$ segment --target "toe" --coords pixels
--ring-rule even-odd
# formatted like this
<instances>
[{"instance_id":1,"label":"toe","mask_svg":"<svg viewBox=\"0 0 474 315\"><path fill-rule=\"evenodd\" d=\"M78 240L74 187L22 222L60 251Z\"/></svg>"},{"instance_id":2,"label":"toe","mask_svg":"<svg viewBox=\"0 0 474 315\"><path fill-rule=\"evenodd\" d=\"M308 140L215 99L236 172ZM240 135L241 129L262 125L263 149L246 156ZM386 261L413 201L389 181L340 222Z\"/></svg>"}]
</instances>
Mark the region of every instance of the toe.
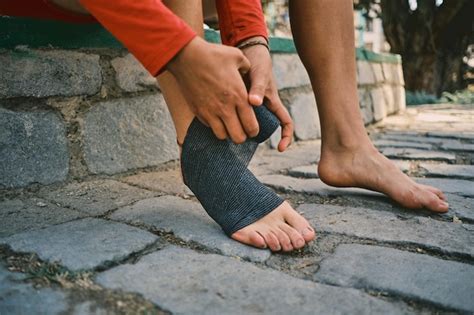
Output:
<instances>
[{"instance_id":1,"label":"toe","mask_svg":"<svg viewBox=\"0 0 474 315\"><path fill-rule=\"evenodd\" d=\"M285 221L293 228L301 234L306 242L308 242L314 239L315 235L314 231L311 227L307 220L298 213L288 204L288 206L291 210L292 211L287 211L284 216Z\"/></svg>"},{"instance_id":2,"label":"toe","mask_svg":"<svg viewBox=\"0 0 474 315\"><path fill-rule=\"evenodd\" d=\"M267 245L272 251L279 251L281 250L281 246L277 237L272 231L267 231L269 232L264 233L264 238Z\"/></svg>"},{"instance_id":3,"label":"toe","mask_svg":"<svg viewBox=\"0 0 474 315\"><path fill-rule=\"evenodd\" d=\"M448 211L449 207L449 205L444 201L439 198L436 194L429 191L425 191L425 193L421 195L421 200L420 200L424 207L430 210L435 212L439 212L443 213Z\"/></svg>"},{"instance_id":4,"label":"toe","mask_svg":"<svg viewBox=\"0 0 474 315\"><path fill-rule=\"evenodd\" d=\"M271 231L273 231L273 232L277 237L281 246L282 250L286 252L292 251L293 249L292 243L289 236L281 229L277 228Z\"/></svg>"},{"instance_id":5,"label":"toe","mask_svg":"<svg viewBox=\"0 0 474 315\"><path fill-rule=\"evenodd\" d=\"M257 231L244 228L232 234L231 237L239 242L259 248L266 248L267 246L265 240Z\"/></svg>"},{"instance_id":6,"label":"toe","mask_svg":"<svg viewBox=\"0 0 474 315\"><path fill-rule=\"evenodd\" d=\"M447 199L443 192L437 188L430 186L426 185L422 185L420 184L421 187L433 193L438 196L440 200L446 201Z\"/></svg>"},{"instance_id":7,"label":"toe","mask_svg":"<svg viewBox=\"0 0 474 315\"><path fill-rule=\"evenodd\" d=\"M280 228L283 232L287 234L291 241L293 248L298 249L304 247L305 243L305 241L300 233L290 226L286 224L282 224L281 223Z\"/></svg>"}]
</instances>

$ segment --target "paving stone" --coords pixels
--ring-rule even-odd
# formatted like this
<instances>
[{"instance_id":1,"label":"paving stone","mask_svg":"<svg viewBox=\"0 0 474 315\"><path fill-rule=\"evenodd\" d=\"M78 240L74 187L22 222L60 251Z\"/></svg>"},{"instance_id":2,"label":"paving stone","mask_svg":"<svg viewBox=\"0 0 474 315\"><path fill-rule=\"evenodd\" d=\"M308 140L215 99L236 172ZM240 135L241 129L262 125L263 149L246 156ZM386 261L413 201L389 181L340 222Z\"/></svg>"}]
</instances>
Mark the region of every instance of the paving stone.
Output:
<instances>
[{"instance_id":1,"label":"paving stone","mask_svg":"<svg viewBox=\"0 0 474 315\"><path fill-rule=\"evenodd\" d=\"M474 234L466 230L459 224L435 220L428 217L406 217L389 211L315 204L303 204L297 210L303 212L306 217L317 231L342 234L355 237L375 240L381 242L390 242L398 244L420 246L445 253L474 257Z\"/></svg>"},{"instance_id":2,"label":"paving stone","mask_svg":"<svg viewBox=\"0 0 474 315\"><path fill-rule=\"evenodd\" d=\"M131 169L155 166L171 160L178 159L178 152L175 131L163 98L160 94L117 99L98 103L85 115L84 124L84 140L85 160L90 171L95 174L99 173L112 174L126 171Z\"/></svg>"},{"instance_id":3,"label":"paving stone","mask_svg":"<svg viewBox=\"0 0 474 315\"><path fill-rule=\"evenodd\" d=\"M474 186L470 180L453 179L435 178L413 178L418 182L427 185L433 186L438 188L442 190L443 192L456 194L467 197L474 197Z\"/></svg>"},{"instance_id":4,"label":"paving stone","mask_svg":"<svg viewBox=\"0 0 474 315\"><path fill-rule=\"evenodd\" d=\"M17 97L39 97L58 96L91 95L98 93L102 82L101 69L99 63L99 56L95 55L69 51L60 51L26 50L28 51L16 52L9 51L0 55L0 63L2 67L0 74L0 97L4 98Z\"/></svg>"},{"instance_id":5,"label":"paving stone","mask_svg":"<svg viewBox=\"0 0 474 315\"><path fill-rule=\"evenodd\" d=\"M445 140L441 138L432 137L428 137L421 134L382 134L377 137L382 140L390 140L404 142L412 142L428 144L436 144L441 145Z\"/></svg>"},{"instance_id":6,"label":"paving stone","mask_svg":"<svg viewBox=\"0 0 474 315\"><path fill-rule=\"evenodd\" d=\"M260 146L250 164L249 168L256 176L266 174L278 173L296 166L306 165L315 163L319 160L320 152L320 140L311 140L313 141L295 142L284 152L279 152L276 150L270 150L266 149L262 146Z\"/></svg>"},{"instance_id":7,"label":"paving stone","mask_svg":"<svg viewBox=\"0 0 474 315\"><path fill-rule=\"evenodd\" d=\"M132 203L138 200L152 197L158 194L112 180L95 180L93 181L72 183L53 191L46 191L41 194L43 197L55 203L69 208L73 208L83 213L96 216L105 214L109 211Z\"/></svg>"},{"instance_id":8,"label":"paving stone","mask_svg":"<svg viewBox=\"0 0 474 315\"><path fill-rule=\"evenodd\" d=\"M282 89L302 86L311 84L310 83L309 77L302 63L297 54L272 54L273 71L275 76L276 82L278 89Z\"/></svg>"},{"instance_id":9,"label":"paving stone","mask_svg":"<svg viewBox=\"0 0 474 315\"><path fill-rule=\"evenodd\" d=\"M237 242L226 236L218 225L212 220L198 203L172 196L164 196L157 198L149 199L140 201L131 206L125 207L117 211L110 216L111 219L132 223L136 223L162 230L168 231L187 242L193 241L213 249L217 249L225 255L242 257L249 260L262 262L270 257L270 251L257 249Z\"/></svg>"},{"instance_id":10,"label":"paving stone","mask_svg":"<svg viewBox=\"0 0 474 315\"><path fill-rule=\"evenodd\" d=\"M65 180L69 170L69 155L64 125L56 113L47 111L29 112L17 112L0 108L0 161L0 185L7 188L22 187L33 183L48 184Z\"/></svg>"},{"instance_id":11,"label":"paving stone","mask_svg":"<svg viewBox=\"0 0 474 315\"><path fill-rule=\"evenodd\" d=\"M190 196L194 194L188 189L183 182L181 173L180 169L172 169L172 170L153 172L139 173L139 174L126 177L122 178L122 181L140 187L168 194L183 196Z\"/></svg>"},{"instance_id":12,"label":"paving stone","mask_svg":"<svg viewBox=\"0 0 474 315\"><path fill-rule=\"evenodd\" d=\"M281 140L281 130L282 130L281 126L278 126L278 127L275 131L270 137L268 141L271 149L276 149L278 148L278 145Z\"/></svg>"},{"instance_id":13,"label":"paving stone","mask_svg":"<svg viewBox=\"0 0 474 315\"><path fill-rule=\"evenodd\" d=\"M357 61L358 79L358 84L362 85L367 84L374 84L375 82L375 78L372 67L370 63L366 61Z\"/></svg>"},{"instance_id":14,"label":"paving stone","mask_svg":"<svg viewBox=\"0 0 474 315\"><path fill-rule=\"evenodd\" d=\"M63 314L67 309L67 300L65 294L62 292L48 288L35 289L32 285L21 281L22 277L17 274L10 272L0 264L0 314Z\"/></svg>"},{"instance_id":15,"label":"paving stone","mask_svg":"<svg viewBox=\"0 0 474 315\"><path fill-rule=\"evenodd\" d=\"M111 63L116 73L116 81L120 88L128 92L136 92L146 90L152 87L156 88L157 84L156 80L137 60L133 55L129 54L123 57L118 57L112 60Z\"/></svg>"},{"instance_id":16,"label":"paving stone","mask_svg":"<svg viewBox=\"0 0 474 315\"><path fill-rule=\"evenodd\" d=\"M307 165L305 166L301 166L293 168L288 171L288 175L292 176L293 177L314 178L319 178L318 171L318 166L316 165Z\"/></svg>"},{"instance_id":17,"label":"paving stone","mask_svg":"<svg viewBox=\"0 0 474 315\"><path fill-rule=\"evenodd\" d=\"M325 184L319 179L314 178L308 179L303 179L282 175L260 175L258 178L262 183L275 189L287 192L307 193L322 196L360 195L361 196L383 196L382 194L367 190L358 188L338 188L329 186Z\"/></svg>"},{"instance_id":18,"label":"paving stone","mask_svg":"<svg viewBox=\"0 0 474 315\"><path fill-rule=\"evenodd\" d=\"M75 315L106 315L111 313L107 311L107 310L96 305L90 302L83 302L83 303L76 305L73 310L72 314Z\"/></svg>"},{"instance_id":19,"label":"paving stone","mask_svg":"<svg viewBox=\"0 0 474 315\"><path fill-rule=\"evenodd\" d=\"M43 228L48 226L73 220L85 216L79 212L73 210L62 208L52 204L45 200L37 198L31 198L25 200L15 199L5 200L0 203L0 237L8 236L17 233Z\"/></svg>"},{"instance_id":20,"label":"paving stone","mask_svg":"<svg viewBox=\"0 0 474 315\"><path fill-rule=\"evenodd\" d=\"M451 219L454 216L464 221L474 222L474 198L468 198L449 193L445 193L447 199L449 204L449 212L445 215L448 215Z\"/></svg>"},{"instance_id":21,"label":"paving stone","mask_svg":"<svg viewBox=\"0 0 474 315\"><path fill-rule=\"evenodd\" d=\"M352 244L343 244L336 248L335 254L322 261L320 268L316 274L314 279L330 284L339 286L373 290L385 292L412 300L420 300L446 308L470 312L474 312L474 302L472 294L474 290L474 266L452 261L448 261L425 255L406 252L400 250L382 247Z\"/></svg>"},{"instance_id":22,"label":"paving stone","mask_svg":"<svg viewBox=\"0 0 474 315\"><path fill-rule=\"evenodd\" d=\"M261 269L249 263L213 254L200 254L190 250L170 247L143 257L134 265L128 264L120 266L99 274L97 278L98 283L109 288L137 292L161 307L175 314L287 314L296 312L300 314L393 314L406 313L407 309L402 305L393 305L375 298L356 290L338 288L295 278L269 269Z\"/></svg>"},{"instance_id":23,"label":"paving stone","mask_svg":"<svg viewBox=\"0 0 474 315\"><path fill-rule=\"evenodd\" d=\"M321 131L319 121L319 117L313 93L305 93L303 94L299 94L294 100L289 107L289 111L294 122L294 130L296 138L300 140L310 140L319 139L321 136Z\"/></svg>"},{"instance_id":24,"label":"paving stone","mask_svg":"<svg viewBox=\"0 0 474 315\"><path fill-rule=\"evenodd\" d=\"M462 142L454 141L444 141L441 145L441 149L453 151L470 152L474 152L474 144L460 143Z\"/></svg>"},{"instance_id":25,"label":"paving stone","mask_svg":"<svg viewBox=\"0 0 474 315\"><path fill-rule=\"evenodd\" d=\"M453 162L457 161L455 154L447 153L448 152L432 151L422 150L406 148L394 148L385 148L380 151L387 157L398 159L406 159L427 160Z\"/></svg>"},{"instance_id":26,"label":"paving stone","mask_svg":"<svg viewBox=\"0 0 474 315\"><path fill-rule=\"evenodd\" d=\"M474 132L456 132L436 131L430 131L426 133L428 134L426 135L433 137L438 137L453 138L457 139L474 140Z\"/></svg>"},{"instance_id":27,"label":"paving stone","mask_svg":"<svg viewBox=\"0 0 474 315\"><path fill-rule=\"evenodd\" d=\"M420 163L419 166L421 169L421 173L426 176L435 177L454 177L466 179L474 179L474 165L460 165L438 164Z\"/></svg>"},{"instance_id":28,"label":"paving stone","mask_svg":"<svg viewBox=\"0 0 474 315\"><path fill-rule=\"evenodd\" d=\"M62 265L71 270L92 269L103 265L108 262L123 259L134 252L140 251L157 240L156 236L143 230L120 223L112 222L100 219L87 218L49 227L44 229L26 232L0 239L0 243L8 244L14 251L36 253L40 258L51 262L58 261Z\"/></svg>"},{"instance_id":29,"label":"paving stone","mask_svg":"<svg viewBox=\"0 0 474 315\"><path fill-rule=\"evenodd\" d=\"M374 119L375 121L379 121L383 119L387 116L387 106L384 94L382 88L378 87L371 90L371 95L373 103L373 111Z\"/></svg>"},{"instance_id":30,"label":"paving stone","mask_svg":"<svg viewBox=\"0 0 474 315\"><path fill-rule=\"evenodd\" d=\"M376 147L380 147L384 148L388 147L401 148L411 148L424 149L429 150L433 148L434 147L430 144L426 143L414 142L401 141L389 140L374 140L373 143Z\"/></svg>"}]
</instances>

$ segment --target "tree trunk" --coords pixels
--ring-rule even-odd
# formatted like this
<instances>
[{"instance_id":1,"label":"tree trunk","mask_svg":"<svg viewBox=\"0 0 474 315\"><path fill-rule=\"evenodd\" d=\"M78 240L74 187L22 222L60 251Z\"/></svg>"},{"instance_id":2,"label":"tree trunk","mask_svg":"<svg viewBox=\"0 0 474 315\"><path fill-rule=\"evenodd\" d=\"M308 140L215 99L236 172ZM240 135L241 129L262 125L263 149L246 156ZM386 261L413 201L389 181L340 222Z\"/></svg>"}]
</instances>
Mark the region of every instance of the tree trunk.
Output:
<instances>
[{"instance_id":1,"label":"tree trunk","mask_svg":"<svg viewBox=\"0 0 474 315\"><path fill-rule=\"evenodd\" d=\"M474 1L468 0L445 0L441 6L437 7L434 0L418 0L418 9L411 12L407 0L381 0L381 14L385 35L391 47L391 52L400 54L402 58L406 89L412 91L422 91L439 96L444 91L455 91L466 87L466 81L462 78L465 67L463 61L468 45L473 43L473 35L474 23L470 14L474 11Z\"/></svg>"}]
</instances>

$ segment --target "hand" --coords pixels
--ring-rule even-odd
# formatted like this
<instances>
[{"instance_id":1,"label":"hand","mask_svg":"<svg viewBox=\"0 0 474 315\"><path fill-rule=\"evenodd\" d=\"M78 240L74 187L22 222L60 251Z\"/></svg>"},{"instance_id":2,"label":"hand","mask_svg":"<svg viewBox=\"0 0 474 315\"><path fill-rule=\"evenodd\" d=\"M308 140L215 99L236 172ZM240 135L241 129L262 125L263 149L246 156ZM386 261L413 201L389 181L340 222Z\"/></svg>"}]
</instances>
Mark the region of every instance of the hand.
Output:
<instances>
[{"instance_id":1,"label":"hand","mask_svg":"<svg viewBox=\"0 0 474 315\"><path fill-rule=\"evenodd\" d=\"M198 119L212 129L217 138L223 140L229 136L234 143L243 143L247 137L255 137L259 131L259 126L252 107L248 102L248 94L242 77L250 68L250 63L241 51L236 48L208 43L197 36L180 51L176 57L167 65L167 69L174 75L177 80L183 95Z\"/></svg>"},{"instance_id":2,"label":"hand","mask_svg":"<svg viewBox=\"0 0 474 315\"><path fill-rule=\"evenodd\" d=\"M264 97L268 100L267 107L280 121L282 128L282 136L277 149L281 152L285 151L292 141L293 129L293 122L287 110L282 103L279 97L272 69L272 63L270 54L267 48L261 45L255 45L242 49L244 54L250 62L250 70L247 75L250 81L250 88L248 97L248 101L251 105L258 106L262 104ZM247 40L254 40L258 38L265 40L263 37L255 37Z\"/></svg>"}]
</instances>

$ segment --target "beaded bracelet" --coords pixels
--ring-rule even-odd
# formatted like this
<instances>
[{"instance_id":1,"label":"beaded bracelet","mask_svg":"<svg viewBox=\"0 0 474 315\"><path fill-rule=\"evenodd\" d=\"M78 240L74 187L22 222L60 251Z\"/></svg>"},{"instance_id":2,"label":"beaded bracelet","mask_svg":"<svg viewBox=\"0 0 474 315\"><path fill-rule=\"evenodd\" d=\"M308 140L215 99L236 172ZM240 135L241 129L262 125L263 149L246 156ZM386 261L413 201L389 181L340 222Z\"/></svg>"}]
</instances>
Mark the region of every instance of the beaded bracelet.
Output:
<instances>
[{"instance_id":1,"label":"beaded bracelet","mask_svg":"<svg viewBox=\"0 0 474 315\"><path fill-rule=\"evenodd\" d=\"M251 41L245 42L241 44L237 45L237 48L241 49L241 50L252 46L259 45L265 46L270 52L269 45L267 43L260 40L253 40Z\"/></svg>"}]
</instances>

